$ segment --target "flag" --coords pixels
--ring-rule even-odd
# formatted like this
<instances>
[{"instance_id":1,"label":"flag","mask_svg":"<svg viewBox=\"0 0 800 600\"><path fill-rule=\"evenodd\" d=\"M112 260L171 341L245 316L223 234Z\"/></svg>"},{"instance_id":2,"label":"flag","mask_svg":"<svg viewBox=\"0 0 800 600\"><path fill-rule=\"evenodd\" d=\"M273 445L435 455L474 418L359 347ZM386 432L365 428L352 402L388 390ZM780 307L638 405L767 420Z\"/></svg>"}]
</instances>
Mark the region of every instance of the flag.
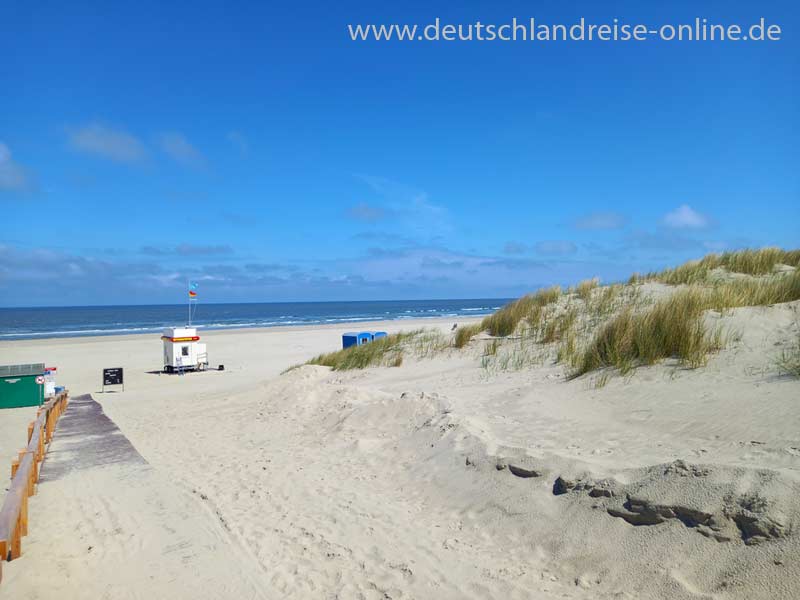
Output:
<instances>
[{"instance_id":1,"label":"flag","mask_svg":"<svg viewBox=\"0 0 800 600\"><path fill-rule=\"evenodd\" d=\"M197 294L195 291L191 290L188 292L190 300L191 299L195 299L197 298Z\"/></svg>"},{"instance_id":2,"label":"flag","mask_svg":"<svg viewBox=\"0 0 800 600\"><path fill-rule=\"evenodd\" d=\"M190 285L190 289L193 290L197 290L198 288L198 283L196 282L191 282Z\"/></svg>"}]
</instances>

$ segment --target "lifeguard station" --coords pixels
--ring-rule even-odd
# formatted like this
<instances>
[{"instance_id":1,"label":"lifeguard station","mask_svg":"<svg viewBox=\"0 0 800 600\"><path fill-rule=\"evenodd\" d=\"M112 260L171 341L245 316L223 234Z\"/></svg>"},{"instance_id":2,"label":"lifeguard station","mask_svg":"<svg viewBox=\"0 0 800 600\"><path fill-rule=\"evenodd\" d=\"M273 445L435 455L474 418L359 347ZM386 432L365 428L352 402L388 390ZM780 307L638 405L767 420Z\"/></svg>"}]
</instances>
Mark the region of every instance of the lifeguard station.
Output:
<instances>
[{"instance_id":1,"label":"lifeguard station","mask_svg":"<svg viewBox=\"0 0 800 600\"><path fill-rule=\"evenodd\" d=\"M200 338L195 327L191 327L198 297L197 290L198 284L190 281L188 295L188 324L184 327L168 327L164 329L161 338L163 345L163 355L164 371L168 373L176 372L181 373L188 370L197 371L207 370L208 364L208 358L206 344L199 342Z\"/></svg>"},{"instance_id":2,"label":"lifeguard station","mask_svg":"<svg viewBox=\"0 0 800 600\"><path fill-rule=\"evenodd\" d=\"M192 327L171 327L165 329L161 338L163 342L163 349L164 371L169 373L191 370L203 371L208 367L208 359L206 344L199 342L200 338L197 334L197 329Z\"/></svg>"}]
</instances>

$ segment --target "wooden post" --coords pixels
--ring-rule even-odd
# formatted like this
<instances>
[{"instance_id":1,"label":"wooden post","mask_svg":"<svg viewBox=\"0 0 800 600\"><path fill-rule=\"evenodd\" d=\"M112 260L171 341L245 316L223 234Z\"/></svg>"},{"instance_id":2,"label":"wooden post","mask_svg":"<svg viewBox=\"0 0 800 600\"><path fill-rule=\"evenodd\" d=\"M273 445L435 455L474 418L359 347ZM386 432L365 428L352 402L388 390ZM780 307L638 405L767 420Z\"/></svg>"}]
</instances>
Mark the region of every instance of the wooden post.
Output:
<instances>
[{"instance_id":1,"label":"wooden post","mask_svg":"<svg viewBox=\"0 0 800 600\"><path fill-rule=\"evenodd\" d=\"M38 483L39 473L39 466L35 459L32 463L31 474L31 495L34 495L36 492L36 484Z\"/></svg>"},{"instance_id":2,"label":"wooden post","mask_svg":"<svg viewBox=\"0 0 800 600\"><path fill-rule=\"evenodd\" d=\"M29 472L28 470L26 485L26 497L32 495L33 495L33 467ZM25 450L21 450L19 453L19 460L18 458L19 465L21 465L26 454L29 454L29 451ZM33 455L32 465L35 469L36 462L35 459L35 455ZM30 454L34 454L31 451Z\"/></svg>"},{"instance_id":3,"label":"wooden post","mask_svg":"<svg viewBox=\"0 0 800 600\"><path fill-rule=\"evenodd\" d=\"M28 498L25 496L23 496L20 512L19 533L20 537L28 535Z\"/></svg>"},{"instance_id":4,"label":"wooden post","mask_svg":"<svg viewBox=\"0 0 800 600\"><path fill-rule=\"evenodd\" d=\"M21 526L21 511L17 521L17 525L15 529L15 532L12 537L11 544L9 551L9 558L12 560L19 557L21 553L21 536L20 532Z\"/></svg>"}]
</instances>

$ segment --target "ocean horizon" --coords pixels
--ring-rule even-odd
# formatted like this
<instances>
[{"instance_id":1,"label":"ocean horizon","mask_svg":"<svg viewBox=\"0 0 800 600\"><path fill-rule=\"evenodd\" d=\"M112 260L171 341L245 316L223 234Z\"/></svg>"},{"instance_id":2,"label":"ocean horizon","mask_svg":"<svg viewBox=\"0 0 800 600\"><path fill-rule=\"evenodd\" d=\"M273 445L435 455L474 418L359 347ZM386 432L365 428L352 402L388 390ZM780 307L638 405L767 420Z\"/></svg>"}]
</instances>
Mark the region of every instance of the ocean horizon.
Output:
<instances>
[{"instance_id":1,"label":"ocean horizon","mask_svg":"<svg viewBox=\"0 0 800 600\"><path fill-rule=\"evenodd\" d=\"M207 330L214 330L328 324L342 324L384 320L400 320L445 317L481 316L495 311L511 299L452 299L448 300L401 300L250 303L199 303L194 305L192 325ZM169 326L182 326L188 323L188 304L46 307L14 307L0 308L0 340L36 339L156 333Z\"/></svg>"}]
</instances>

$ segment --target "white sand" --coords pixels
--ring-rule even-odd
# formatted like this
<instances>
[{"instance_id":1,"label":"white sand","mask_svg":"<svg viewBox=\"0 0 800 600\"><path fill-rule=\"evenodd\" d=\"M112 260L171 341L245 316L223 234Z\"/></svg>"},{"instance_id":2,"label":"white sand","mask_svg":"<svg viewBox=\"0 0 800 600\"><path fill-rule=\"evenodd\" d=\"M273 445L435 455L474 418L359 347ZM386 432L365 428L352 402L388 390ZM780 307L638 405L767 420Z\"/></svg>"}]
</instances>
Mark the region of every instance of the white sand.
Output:
<instances>
[{"instance_id":1,"label":"white sand","mask_svg":"<svg viewBox=\"0 0 800 600\"><path fill-rule=\"evenodd\" d=\"M23 558L5 565L0 598L797 598L800 581L800 382L775 375L772 358L793 333L795 315L789 306L737 310L725 320L743 333L742 339L713 358L707 367L688 372L669 365L645 368L596 389L591 376L566 383L562 368L548 364L516 372L492 373L480 368L479 347L417 360L408 357L400 367L341 373L308 366L280 375L282 369L337 346L342 326L213 332L206 334L212 364L224 363L227 370L177 377L146 373L160 367L161 344L158 335L10 342L0 343L0 363L43 362L59 366L59 380L75 394L92 393L150 466L121 465L83 470L41 485L31 504L31 534L23 540ZM102 367L124 366L126 391L99 395ZM426 325L449 331L453 320L364 324L392 331ZM7 454L5 439L20 426L17 414L0 412L0 451ZM559 475L570 491L553 494Z\"/></svg>"}]
</instances>

